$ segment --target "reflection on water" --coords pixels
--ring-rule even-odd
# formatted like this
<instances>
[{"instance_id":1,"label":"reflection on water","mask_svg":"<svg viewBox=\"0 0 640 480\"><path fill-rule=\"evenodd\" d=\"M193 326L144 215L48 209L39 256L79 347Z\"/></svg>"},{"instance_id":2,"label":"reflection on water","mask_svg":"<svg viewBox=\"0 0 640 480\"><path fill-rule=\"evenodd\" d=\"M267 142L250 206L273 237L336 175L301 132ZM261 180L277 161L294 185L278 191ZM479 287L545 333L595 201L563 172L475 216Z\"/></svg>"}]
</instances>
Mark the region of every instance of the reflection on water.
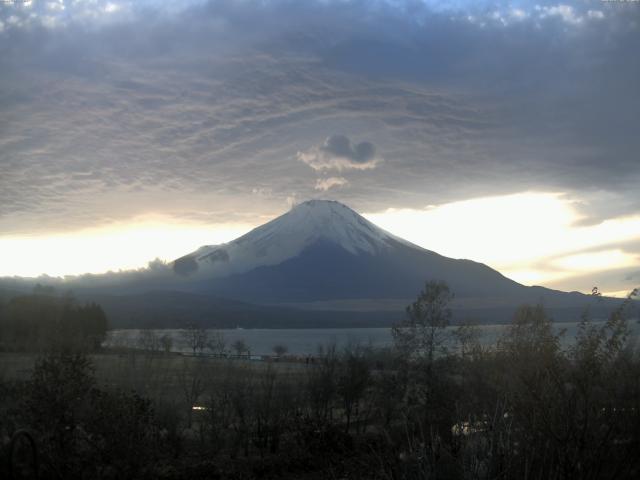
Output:
<instances>
[{"instance_id":1,"label":"reflection on water","mask_svg":"<svg viewBox=\"0 0 640 480\"><path fill-rule=\"evenodd\" d=\"M312 355L317 353L318 347L335 344L339 349L351 343L376 347L390 346L392 342L391 328L329 328L327 329L243 329L211 330L209 337L213 337L213 332L222 332L228 351L232 349L231 344L242 339L247 345L252 355L274 355L273 348L277 345L285 345L290 355ZM139 348L142 329L110 330L105 346ZM159 338L166 334L172 339L171 351L190 353L191 349L187 344L182 329L167 329L152 331ZM507 326L503 325L485 325L479 327L481 342L486 345L494 344ZM578 322L556 324L556 329L566 329L562 344L569 345L576 336ZM635 322L629 322L632 335L632 342L637 342L640 325ZM598 326L605 322L592 322ZM456 327L449 327L450 332Z\"/></svg>"}]
</instances>

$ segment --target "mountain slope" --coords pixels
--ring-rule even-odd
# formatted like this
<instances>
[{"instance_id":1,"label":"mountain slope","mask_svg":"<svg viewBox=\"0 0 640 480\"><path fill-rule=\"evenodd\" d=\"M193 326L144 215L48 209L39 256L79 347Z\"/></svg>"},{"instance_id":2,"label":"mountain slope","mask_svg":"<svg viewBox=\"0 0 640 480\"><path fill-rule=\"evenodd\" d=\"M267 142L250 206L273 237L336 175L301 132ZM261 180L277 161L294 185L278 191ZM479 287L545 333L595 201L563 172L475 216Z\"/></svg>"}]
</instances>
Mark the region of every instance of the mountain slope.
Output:
<instances>
[{"instance_id":1,"label":"mountain slope","mask_svg":"<svg viewBox=\"0 0 640 480\"><path fill-rule=\"evenodd\" d=\"M81 301L94 301L102 306L109 319L111 328L180 328L190 323L212 328L314 328L379 327L388 326L398 318L397 312L382 311L377 312L327 311L300 311L299 309L275 306L256 305L212 296L176 291L149 291L144 293L123 295L93 294L80 297Z\"/></svg>"},{"instance_id":2,"label":"mountain slope","mask_svg":"<svg viewBox=\"0 0 640 480\"><path fill-rule=\"evenodd\" d=\"M339 202L314 200L300 204L287 213L227 244L203 247L192 253L175 261L173 267L175 272L189 281L184 284L187 288L201 292L215 292L222 295L265 303L292 302L353 298L412 298L428 279L445 280L459 296L495 295L498 291L502 295L513 295L525 288L488 267L472 261L451 259L417 246L386 232Z\"/></svg>"},{"instance_id":3,"label":"mountain slope","mask_svg":"<svg viewBox=\"0 0 640 480\"><path fill-rule=\"evenodd\" d=\"M339 202L314 200L300 204L287 213L227 244L204 247L174 262L173 269L183 281L181 288L201 294L212 294L260 304L284 304L304 308L322 308L323 301L328 305L336 301L357 300L360 310L367 310L367 299L372 311L377 309L376 303L383 299L399 299L407 303L413 299L428 280L444 280L456 295L455 306L482 321L491 321L491 317L504 321L519 304L541 302L556 312L571 312L572 316L591 303L590 297L575 292L570 294L539 287L527 287L509 279L487 266L473 261L448 258L405 241L381 229ZM605 301L606 307L616 303Z\"/></svg>"},{"instance_id":4,"label":"mountain slope","mask_svg":"<svg viewBox=\"0 0 640 480\"><path fill-rule=\"evenodd\" d=\"M203 292L210 290L229 297L240 297L262 303L285 302L299 302L336 299L359 298L413 298L428 279L445 280L459 297L496 294L499 290L503 295L515 294L524 287L510 280L486 266L466 260L453 260L425 250L419 250L399 244L376 254L365 253L353 254L338 245L321 239L303 250L300 254L277 265L262 266L241 274L232 275L224 278L203 280L197 284L196 290Z\"/></svg>"},{"instance_id":5,"label":"mountain slope","mask_svg":"<svg viewBox=\"0 0 640 480\"><path fill-rule=\"evenodd\" d=\"M175 272L187 276L197 274L219 277L246 272L259 267L277 265L291 258L299 256L303 251L317 243L326 243L338 246L353 255L366 254L375 255L385 252L399 244L406 245L416 249L420 248L381 229L341 203L333 201L311 200L298 205L283 215L226 244L202 247L195 252L180 258L173 263Z\"/></svg>"}]
</instances>

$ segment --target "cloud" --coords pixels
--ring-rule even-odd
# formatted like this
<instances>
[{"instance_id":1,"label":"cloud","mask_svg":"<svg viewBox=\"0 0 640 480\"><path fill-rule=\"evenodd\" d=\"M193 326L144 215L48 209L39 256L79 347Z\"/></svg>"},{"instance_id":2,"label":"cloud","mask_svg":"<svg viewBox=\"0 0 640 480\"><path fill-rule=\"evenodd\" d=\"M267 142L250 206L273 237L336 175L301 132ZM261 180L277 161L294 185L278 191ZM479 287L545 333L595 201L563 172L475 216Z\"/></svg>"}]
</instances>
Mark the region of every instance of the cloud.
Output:
<instances>
[{"instance_id":1,"label":"cloud","mask_svg":"<svg viewBox=\"0 0 640 480\"><path fill-rule=\"evenodd\" d=\"M345 178L341 177L330 177L326 178L316 179L315 189L317 190L326 191L334 187L339 187L348 185L349 183Z\"/></svg>"},{"instance_id":2,"label":"cloud","mask_svg":"<svg viewBox=\"0 0 640 480\"><path fill-rule=\"evenodd\" d=\"M535 8L541 12L540 16L543 18L548 17L559 17L565 22L572 24L578 24L582 22L583 18L576 12L572 6L564 4L557 4L559 5L547 6L537 6Z\"/></svg>"},{"instance_id":3,"label":"cloud","mask_svg":"<svg viewBox=\"0 0 640 480\"><path fill-rule=\"evenodd\" d=\"M531 190L566 192L584 204L585 224L640 210L637 121L639 64L633 61L640 35L627 12L636 5L603 5L599 16L592 5L544 3L546 10L519 3L517 10L483 2L476 8L457 2L454 10L439 2L287 2L168 2L101 0L94 2L64 2L65 10L35 1L31 7L1 6L0 54L0 231L4 234L52 229L64 230L125 220L151 211L210 222L264 218L282 211L289 197L304 199L318 193L307 166L331 176L341 171L360 175L348 188L331 188L332 195L359 210L376 211L390 206L412 208L483 196ZM371 148L357 146L362 141L372 141L386 162Z\"/></svg>"},{"instance_id":4,"label":"cloud","mask_svg":"<svg viewBox=\"0 0 640 480\"><path fill-rule=\"evenodd\" d=\"M630 273L626 276L625 275L625 280L629 281L633 281L640 282L640 269L639 271L635 271Z\"/></svg>"},{"instance_id":5,"label":"cloud","mask_svg":"<svg viewBox=\"0 0 640 480\"><path fill-rule=\"evenodd\" d=\"M375 168L377 164L381 162L381 158L376 157L376 151L374 145L369 142L363 142L356 144L352 144L350 139L343 135L333 135L326 138L323 144L318 146L314 146L305 152L298 152L297 158L308 165L313 169L317 171L336 170L340 171L347 170L367 170Z\"/></svg>"},{"instance_id":6,"label":"cloud","mask_svg":"<svg viewBox=\"0 0 640 480\"><path fill-rule=\"evenodd\" d=\"M605 16L603 12L599 10L588 10L587 13L587 17L592 19L596 19L600 20L605 18Z\"/></svg>"}]
</instances>

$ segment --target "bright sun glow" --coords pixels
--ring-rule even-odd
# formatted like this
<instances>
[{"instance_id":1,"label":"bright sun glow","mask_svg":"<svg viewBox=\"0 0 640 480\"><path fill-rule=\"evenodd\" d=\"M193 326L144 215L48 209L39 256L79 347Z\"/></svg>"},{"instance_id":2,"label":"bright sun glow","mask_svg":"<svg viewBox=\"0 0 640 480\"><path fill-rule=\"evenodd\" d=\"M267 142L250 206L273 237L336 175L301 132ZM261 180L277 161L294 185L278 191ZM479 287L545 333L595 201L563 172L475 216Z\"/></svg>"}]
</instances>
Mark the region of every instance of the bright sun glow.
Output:
<instances>
[{"instance_id":1,"label":"bright sun glow","mask_svg":"<svg viewBox=\"0 0 640 480\"><path fill-rule=\"evenodd\" d=\"M488 264L515 280L528 285L554 282L587 272L595 272L640 265L639 257L610 247L614 243L640 240L640 216L610 219L596 225L584 226L575 225L581 218L571 202L554 193L523 193L514 195L474 199L418 210L414 209L388 210L381 213L364 215L370 220L385 229L416 244L449 257L470 259Z\"/></svg>"},{"instance_id":2,"label":"bright sun glow","mask_svg":"<svg viewBox=\"0 0 640 480\"><path fill-rule=\"evenodd\" d=\"M615 269L637 264L638 260L637 256L626 253L616 248L616 250L608 250L592 253L572 255L560 258L551 262L551 264L563 269L573 271L581 271L585 272Z\"/></svg>"},{"instance_id":3,"label":"bright sun glow","mask_svg":"<svg viewBox=\"0 0 640 480\"><path fill-rule=\"evenodd\" d=\"M248 225L219 225L215 227L208 227L197 224L185 224L173 222L169 219L155 218L151 219L140 219L128 225L116 225L109 228L93 229L51 236L0 237L0 276L25 276L34 277L45 273L52 276L75 275L85 273L97 273L138 268L146 266L148 262L156 258L169 261L190 252L203 245L223 243L238 237L250 229Z\"/></svg>"}]
</instances>

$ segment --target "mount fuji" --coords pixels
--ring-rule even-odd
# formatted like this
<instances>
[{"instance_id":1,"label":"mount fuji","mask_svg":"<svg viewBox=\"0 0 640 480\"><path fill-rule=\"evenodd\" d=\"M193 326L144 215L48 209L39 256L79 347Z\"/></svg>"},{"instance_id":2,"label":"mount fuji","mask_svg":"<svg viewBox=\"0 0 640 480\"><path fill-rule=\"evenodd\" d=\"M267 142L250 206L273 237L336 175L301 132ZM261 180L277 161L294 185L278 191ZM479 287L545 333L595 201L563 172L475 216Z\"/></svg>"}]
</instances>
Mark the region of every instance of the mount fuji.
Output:
<instances>
[{"instance_id":1,"label":"mount fuji","mask_svg":"<svg viewBox=\"0 0 640 480\"><path fill-rule=\"evenodd\" d=\"M576 292L566 293L539 287L525 287L485 265L469 260L448 258L399 238L373 224L346 206L336 201L312 200L297 205L283 215L226 244L203 247L174 261L171 268L182 281L182 288L201 294L212 294L253 303L301 308L308 310L357 311L385 311L397 313L413 299L428 280L441 280L446 282L455 294L454 311L481 321L506 321L519 304L541 302L561 318L577 315L592 299Z\"/></svg>"},{"instance_id":2,"label":"mount fuji","mask_svg":"<svg viewBox=\"0 0 640 480\"><path fill-rule=\"evenodd\" d=\"M400 244L414 248L420 248L379 228L346 206L336 201L320 200L310 200L294 207L287 213L253 230L247 234L227 244L212 246L204 246L192 253L175 261L174 268L177 273L188 275L203 269L206 275L221 276L245 272L259 267L277 265L302 254L319 243L330 244L356 256L362 254L373 256L387 252Z\"/></svg>"},{"instance_id":3,"label":"mount fuji","mask_svg":"<svg viewBox=\"0 0 640 480\"><path fill-rule=\"evenodd\" d=\"M578 320L586 307L590 308L593 316L604 316L619 304L620 300L600 298L596 303L592 296L521 285L483 264L468 260L448 258L408 242L378 227L341 203L324 200L312 200L297 205L288 212L228 243L202 247L164 266L128 273L85 276L53 286L72 290L80 299L100 302L115 327L174 327L193 322L220 327L318 327L387 326L402 316L404 307L414 300L428 280L446 281L455 296L452 306L454 321L471 320L481 323L502 323L510 320L516 308L524 303L542 303L557 321Z\"/></svg>"},{"instance_id":4,"label":"mount fuji","mask_svg":"<svg viewBox=\"0 0 640 480\"><path fill-rule=\"evenodd\" d=\"M486 266L472 261L451 259L408 242L381 229L341 203L323 200L312 200L297 205L287 213L227 244L203 247L173 262L174 272L186 279L190 289L203 292L216 292L223 295L261 303L325 301L330 300L411 298L420 290L426 280L435 279L446 281L457 296L466 297L479 295L516 294L524 287Z\"/></svg>"}]
</instances>

